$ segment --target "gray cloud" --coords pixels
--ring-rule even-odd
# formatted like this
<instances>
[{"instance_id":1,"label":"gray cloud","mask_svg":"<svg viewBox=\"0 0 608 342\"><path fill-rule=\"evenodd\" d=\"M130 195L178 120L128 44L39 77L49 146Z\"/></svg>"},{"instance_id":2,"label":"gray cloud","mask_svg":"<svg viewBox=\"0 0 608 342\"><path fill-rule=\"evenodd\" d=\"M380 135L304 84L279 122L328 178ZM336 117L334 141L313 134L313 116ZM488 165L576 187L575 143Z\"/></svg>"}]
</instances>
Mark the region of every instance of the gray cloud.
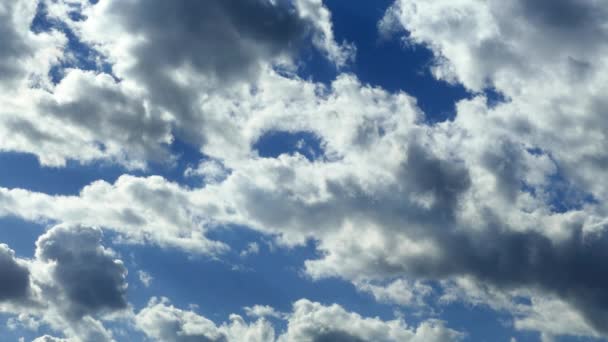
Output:
<instances>
[{"instance_id":1,"label":"gray cloud","mask_svg":"<svg viewBox=\"0 0 608 342\"><path fill-rule=\"evenodd\" d=\"M86 315L91 315L125 309L127 305L126 294L127 285L125 280L127 271L123 264L109 251L101 246L101 230L84 227L75 227L59 226L50 230L37 240L36 259L46 263L54 263L51 269L53 281L49 289L50 293L57 292L56 304L63 308L64 314L73 319L78 319Z\"/></svg>"},{"instance_id":2,"label":"gray cloud","mask_svg":"<svg viewBox=\"0 0 608 342\"><path fill-rule=\"evenodd\" d=\"M0 244L0 274L2 275L2 279L0 282L0 301L20 301L25 299L29 296L30 286L30 273L28 267L20 262L15 258L14 251L10 249L7 245Z\"/></svg>"},{"instance_id":3,"label":"gray cloud","mask_svg":"<svg viewBox=\"0 0 608 342\"><path fill-rule=\"evenodd\" d=\"M182 136L200 142L201 136L200 131L210 124L200 109L200 95L221 92L224 87L237 81L254 82L263 67L273 63L279 59L288 60L296 56L306 40L310 41L316 29L312 21L301 16L298 9L290 1L279 1L273 2L261 0L229 1L216 0L203 2L190 0L170 1L109 1L92 9L93 13L83 24L83 38L99 42L114 63L118 77L137 82L144 87L151 102L177 116L177 129L181 129ZM99 29L110 22L121 33L117 38ZM142 38L128 41L126 51L117 44L127 37ZM124 63L121 58L126 52L135 63Z\"/></svg>"},{"instance_id":4,"label":"gray cloud","mask_svg":"<svg viewBox=\"0 0 608 342\"><path fill-rule=\"evenodd\" d=\"M25 42L21 33L17 31L15 21L17 19L17 13L16 9L19 4L17 1L3 0L0 4L0 37L3 37L0 41L0 79L2 79L1 85L6 85L6 82L18 77L24 71L19 63L21 58L26 57L32 54L32 48Z\"/></svg>"},{"instance_id":5,"label":"gray cloud","mask_svg":"<svg viewBox=\"0 0 608 342\"><path fill-rule=\"evenodd\" d=\"M153 1L113 1L109 6L108 13L117 20L117 25L123 25L127 31L147 38L144 42L135 46L133 52L139 62L136 66L138 77L144 78L149 76L158 77L165 72L183 66L190 66L197 72L224 80L248 78L249 74L258 67L258 63L282 53L294 54L308 30L307 23L300 19L295 9L285 1L278 1L275 6L269 1L251 0L240 1L230 0L226 1L216 0L202 2L193 0L174 1L170 2L157 0Z\"/></svg>"}]
</instances>

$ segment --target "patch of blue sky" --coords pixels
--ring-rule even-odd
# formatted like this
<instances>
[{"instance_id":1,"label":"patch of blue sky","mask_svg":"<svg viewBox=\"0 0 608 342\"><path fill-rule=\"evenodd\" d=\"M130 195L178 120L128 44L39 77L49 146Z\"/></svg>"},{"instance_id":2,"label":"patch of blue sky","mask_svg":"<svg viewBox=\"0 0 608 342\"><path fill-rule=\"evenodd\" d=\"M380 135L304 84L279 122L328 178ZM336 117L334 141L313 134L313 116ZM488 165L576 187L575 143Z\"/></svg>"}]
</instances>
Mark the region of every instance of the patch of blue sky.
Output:
<instances>
[{"instance_id":1,"label":"patch of blue sky","mask_svg":"<svg viewBox=\"0 0 608 342\"><path fill-rule=\"evenodd\" d=\"M45 32L53 30L61 31L67 38L66 54L67 58L64 58L59 64L52 67L49 73L52 83L58 84L64 76L65 69L75 68L92 71L103 72L113 76L111 65L104 60L100 53L81 41L69 27L64 22L55 19L49 18L45 2L39 2L36 14L32 20L31 29L34 33ZM78 7L68 14L72 20L82 20L83 18L78 9Z\"/></svg>"},{"instance_id":2,"label":"patch of blue sky","mask_svg":"<svg viewBox=\"0 0 608 342\"><path fill-rule=\"evenodd\" d=\"M320 138L311 132L301 131L296 132L278 131L269 131L262 135L253 145L253 149L257 151L260 157L271 158L276 158L282 154L288 154L292 155L296 153L301 154L310 161L313 161L324 157L324 150L323 143Z\"/></svg>"},{"instance_id":3,"label":"patch of blue sky","mask_svg":"<svg viewBox=\"0 0 608 342\"><path fill-rule=\"evenodd\" d=\"M0 242L5 244L15 251L16 256L23 258L31 258L34 256L35 248L35 240L46 231L47 224L27 222L15 217L0 217Z\"/></svg>"},{"instance_id":4,"label":"patch of blue sky","mask_svg":"<svg viewBox=\"0 0 608 342\"><path fill-rule=\"evenodd\" d=\"M16 316L0 313L0 335L3 341L21 341L18 339L22 338L26 341L31 341L40 336L46 334L53 335L53 331L48 328L48 326L42 325L36 330L27 329L22 326L18 324L15 325L16 322L13 320L14 323L9 325L9 320Z\"/></svg>"},{"instance_id":5,"label":"patch of blue sky","mask_svg":"<svg viewBox=\"0 0 608 342\"><path fill-rule=\"evenodd\" d=\"M333 26L337 41L354 43L357 49L355 61L341 70L335 68L319 54L314 52L307 52L304 56L306 62L301 69L301 76L328 84L340 72L354 73L363 83L381 87L392 92L403 91L415 97L429 122L438 122L455 117L454 103L471 95L462 86L450 84L434 79L428 70L433 58L432 52L423 46L405 46L400 38L383 39L378 32L378 23L392 1L388 0L370 1L351 1L329 0L325 3L332 13Z\"/></svg>"},{"instance_id":6,"label":"patch of blue sky","mask_svg":"<svg viewBox=\"0 0 608 342\"><path fill-rule=\"evenodd\" d=\"M541 190L544 197L553 212L562 213L573 210L581 210L585 205L598 204L597 199L590 193L584 191L577 187L575 183L571 181L565 171L550 154L539 148L530 148L526 151L535 156L546 155L552 159L557 168L556 172L548 176L547 183ZM537 189L522 182L521 190L529 193L534 196L541 195Z\"/></svg>"}]
</instances>

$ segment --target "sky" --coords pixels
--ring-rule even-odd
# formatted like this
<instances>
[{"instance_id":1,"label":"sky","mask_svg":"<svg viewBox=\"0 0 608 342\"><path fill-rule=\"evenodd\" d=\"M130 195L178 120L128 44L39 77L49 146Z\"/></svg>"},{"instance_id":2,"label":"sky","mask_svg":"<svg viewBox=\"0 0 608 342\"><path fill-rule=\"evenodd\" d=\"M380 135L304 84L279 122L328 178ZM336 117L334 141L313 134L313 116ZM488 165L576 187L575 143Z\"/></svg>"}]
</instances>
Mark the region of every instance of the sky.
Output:
<instances>
[{"instance_id":1,"label":"sky","mask_svg":"<svg viewBox=\"0 0 608 342\"><path fill-rule=\"evenodd\" d=\"M206 0L0 0L0 341L65 342L153 341L166 342L289 342L608 341L608 183L608 118L608 6L601 0Z\"/></svg>"}]
</instances>

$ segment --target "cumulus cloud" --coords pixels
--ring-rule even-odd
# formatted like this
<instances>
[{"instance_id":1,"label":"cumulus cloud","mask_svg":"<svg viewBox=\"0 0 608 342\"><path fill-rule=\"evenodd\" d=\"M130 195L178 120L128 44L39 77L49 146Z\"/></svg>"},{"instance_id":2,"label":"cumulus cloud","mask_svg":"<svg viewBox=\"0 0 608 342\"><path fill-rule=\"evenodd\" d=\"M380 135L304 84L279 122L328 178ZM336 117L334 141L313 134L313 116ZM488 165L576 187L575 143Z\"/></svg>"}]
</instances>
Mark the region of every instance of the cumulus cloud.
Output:
<instances>
[{"instance_id":1,"label":"cumulus cloud","mask_svg":"<svg viewBox=\"0 0 608 342\"><path fill-rule=\"evenodd\" d=\"M362 282L356 283L356 287L361 291L370 293L377 301L405 306L416 306L420 307L425 306L425 297L428 297L433 291L432 287L423 283L418 281L414 282L403 279L397 279L385 285L381 284L377 284L370 282Z\"/></svg>"},{"instance_id":2,"label":"cumulus cloud","mask_svg":"<svg viewBox=\"0 0 608 342\"><path fill-rule=\"evenodd\" d=\"M14 257L14 253L2 244L2 273L8 275L2 286L2 299L0 310L9 314L18 314L15 320L10 321L16 325L35 330L42 324L48 325L53 329L64 333L70 342L97 341L104 342L113 341L112 333L105 328L99 319L106 315L129 311L126 296L126 269L114 253L101 245L101 230L78 226L61 225L51 228L36 241L35 257L31 260L23 260ZM39 341L64 341L48 336L41 336Z\"/></svg>"},{"instance_id":3,"label":"cumulus cloud","mask_svg":"<svg viewBox=\"0 0 608 342\"><path fill-rule=\"evenodd\" d=\"M256 318L257 317L263 318L264 317L269 317L280 318L284 316L284 314L276 311L273 307L266 305L255 305L252 307L245 307L244 309L247 315L248 316Z\"/></svg>"},{"instance_id":4,"label":"cumulus cloud","mask_svg":"<svg viewBox=\"0 0 608 342\"><path fill-rule=\"evenodd\" d=\"M13 250L11 250L6 244L0 244L0 268L2 275L2 284L0 284L0 301L4 301L11 300L16 301L24 299L29 295L30 287L30 276L28 267L21 261L16 258Z\"/></svg>"},{"instance_id":5,"label":"cumulus cloud","mask_svg":"<svg viewBox=\"0 0 608 342\"><path fill-rule=\"evenodd\" d=\"M101 230L83 227L57 226L40 237L36 243L36 260L51 265L50 272L52 288L43 290L54 294L57 304L65 306L61 311L70 318L77 319L84 316L124 309L127 307L126 294L127 285L125 280L127 271L123 264L112 252L101 245ZM46 287L45 283L40 285Z\"/></svg>"},{"instance_id":6,"label":"cumulus cloud","mask_svg":"<svg viewBox=\"0 0 608 342\"><path fill-rule=\"evenodd\" d=\"M281 243L294 246L315 239L321 258L306 261L305 270L312 278L339 277L351 281L378 299L409 305L428 291L396 278L441 282L448 293L454 279L468 279L470 284L450 294L465 300L478 287L489 287L504 296L500 308L516 315L516 328L541 330L550 335L565 333L546 322L579 321L573 331L581 335L607 334L608 304L605 258L608 186L602 182L607 163L605 106L606 76L606 10L596 1L411 0L397 0L379 25L384 32L406 30L409 42L428 46L436 56L431 73L440 80L463 84L473 95L457 104L455 119L430 126L410 96L364 85L353 75L340 74L329 86L303 80L293 74L297 54L307 39L337 65L343 65L353 53L352 47L334 41L330 14L320 1L226 1L105 1L80 3L83 18L73 21L56 1L48 13L62 21L83 41L98 50L112 67L113 75L73 70L49 90L23 85L0 97L0 119L1 149L36 153L45 165L62 165L68 157L85 161L108 157L131 166L143 166L148 159L166 158L164 147L176 136L193 143L211 158L186 174L204 176L205 185L193 190L157 177L122 176L113 184L101 181L90 184L78 196L52 196L20 189L0 189L0 215L15 215L28 220L46 220L103 227L117 232L122 241L181 248L190 252L219 255L230 247L206 237L208 230L234 223L277 236ZM429 322L414 332L396 324L361 318L338 308L307 302L297 303L284 338L324 339L412 338L420 331L436 332L438 325ZM160 299L139 314L151 337L178 340L186 335L213 340L229 339L232 325L248 330L250 326L238 319L219 327L194 313L181 311ZM252 148L261 136L270 131L307 132L320 139L325 157L312 161L296 154L262 159ZM1 12L14 26L0 27L7 34L7 61L37 49L22 37L44 37L51 48L60 42L61 33L28 34L33 8L24 15L15 10ZM356 320L362 330L354 334L335 319L312 323L297 320L311 312ZM87 305L72 307L74 316L106 309L92 298L84 298ZM525 314L512 304L514 290L535 301ZM562 318L547 318L546 296L559 298ZM97 248L94 254L116 276L121 267L109 263L109 251ZM71 300L80 298L78 289L66 287L60 292ZM74 275L63 270L51 278L57 284ZM493 103L489 88L505 97L505 102ZM6 267L19 264L7 250ZM373 327L387 327L394 327L377 336ZM7 74L17 75L25 69L18 65ZM479 302L493 302L486 296L477 296ZM111 296L120 305L120 290ZM51 52L41 68L53 61ZM31 45L19 48L19 40Z\"/></svg>"},{"instance_id":7,"label":"cumulus cloud","mask_svg":"<svg viewBox=\"0 0 608 342\"><path fill-rule=\"evenodd\" d=\"M105 182L96 182L83 189L79 196L68 196L56 198L48 195L20 190L2 190L2 200L5 214L11 214L34 220L53 220L66 223L99 226L120 232L127 242L140 243L152 243L164 247L177 247L192 251L211 254L218 253L228 248L222 243L205 238L205 212L209 209L212 213L219 208L215 204L195 200L196 194L158 177L142 178L123 176L113 184ZM38 210L29 211L34 205ZM101 207L99 203L107 203Z\"/></svg>"},{"instance_id":8,"label":"cumulus cloud","mask_svg":"<svg viewBox=\"0 0 608 342\"><path fill-rule=\"evenodd\" d=\"M541 149L555 159L559 166L577 186L598 197L606 197L606 188L593 180L602 172L602 166L606 158L605 151L599 147L605 137L602 98L606 83L605 73L607 44L606 40L608 16L605 7L596 1L515 1L507 3L500 1L434 1L398 0L387 13L384 27L406 29L410 42L423 44L431 48L437 59L434 71L438 78L461 83L473 91L480 91L491 86L508 98L509 102L494 109L475 105L476 109L463 107L456 118L467 130L484 127L495 134L506 135L530 147Z\"/></svg>"},{"instance_id":9,"label":"cumulus cloud","mask_svg":"<svg viewBox=\"0 0 608 342\"><path fill-rule=\"evenodd\" d=\"M139 270L137 274L138 274L138 277L141 282L145 287L149 287L151 283L154 278L148 273L144 271L140 270Z\"/></svg>"},{"instance_id":10,"label":"cumulus cloud","mask_svg":"<svg viewBox=\"0 0 608 342\"><path fill-rule=\"evenodd\" d=\"M66 41L65 37L60 33L56 31L41 33L35 33L30 30L30 25L36 13L38 1L19 1L2 0L0 4L0 34L3 38L0 44L0 79L1 77L0 88L4 92L23 83L39 86L48 85L48 79L46 75L48 68L59 61L62 56L62 48Z\"/></svg>"},{"instance_id":11,"label":"cumulus cloud","mask_svg":"<svg viewBox=\"0 0 608 342\"><path fill-rule=\"evenodd\" d=\"M274 330L267 321L261 320L251 324L246 323L240 316L233 314L230 318L231 322L218 326L210 320L191 311L185 311L175 307L165 298L153 298L144 309L139 312L135 318L135 325L150 338L156 341L178 342L195 341L215 342L226 341L238 341L243 340L255 342L274 341Z\"/></svg>"},{"instance_id":12,"label":"cumulus cloud","mask_svg":"<svg viewBox=\"0 0 608 342\"><path fill-rule=\"evenodd\" d=\"M185 311L172 306L167 299L154 298L136 317L136 324L147 336L159 341L244 341L271 341L284 342L361 341L460 341L464 335L446 327L439 321L425 321L416 328L409 328L402 320L384 321L377 318L366 318L352 312L347 311L339 305L326 306L303 299L294 303L293 312L284 316L288 323L287 331L276 338L274 327L262 317L253 323L246 323L243 318L237 315L231 315L230 322L219 326L192 311ZM256 305L258 312L262 307ZM263 311L269 311L267 306Z\"/></svg>"},{"instance_id":13,"label":"cumulus cloud","mask_svg":"<svg viewBox=\"0 0 608 342\"><path fill-rule=\"evenodd\" d=\"M342 341L346 342L369 341L455 341L462 340L463 334L447 328L439 321L426 321L422 323L415 329L408 328L402 320L383 321L377 318L366 318L352 312L347 311L339 305L324 306L320 304L306 300L301 300L294 303L293 312L289 318L288 329L286 333L278 338L278 342L299 341L309 341L313 342L330 341Z\"/></svg>"},{"instance_id":14,"label":"cumulus cloud","mask_svg":"<svg viewBox=\"0 0 608 342\"><path fill-rule=\"evenodd\" d=\"M199 144L205 142L208 131L218 130L224 118L219 122L201 104L209 97L222 96L224 86L237 83L255 83L259 75L277 68L293 70L300 51L312 44L338 65L344 64L351 54L351 47L334 42L329 12L320 1L308 0L294 2L257 0L232 2L216 1L202 3L195 1L183 0L178 2L102 1L96 3L73 1L41 2L2 2L4 54L2 72L7 74L2 83L8 89L0 97L0 133L7 138L0 141L0 150L34 153L43 165L62 166L70 159L85 162L104 159L120 163L130 168L145 168L148 162L171 160L167 148L174 138L174 129L183 139ZM57 73L60 63L73 59L67 45L77 43L90 50L98 57L93 71L62 69L62 79L51 81L49 75ZM35 15L51 27L45 32L33 33L31 27ZM10 87L9 81L14 79L16 83Z\"/></svg>"}]
</instances>

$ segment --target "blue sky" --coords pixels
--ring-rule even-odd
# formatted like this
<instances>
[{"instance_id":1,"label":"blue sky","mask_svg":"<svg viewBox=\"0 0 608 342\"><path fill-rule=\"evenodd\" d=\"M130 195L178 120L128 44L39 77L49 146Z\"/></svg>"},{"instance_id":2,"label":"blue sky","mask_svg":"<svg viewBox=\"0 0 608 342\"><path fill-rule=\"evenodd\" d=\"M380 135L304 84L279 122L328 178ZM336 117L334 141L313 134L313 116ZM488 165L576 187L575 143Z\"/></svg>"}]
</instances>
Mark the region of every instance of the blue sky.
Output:
<instances>
[{"instance_id":1,"label":"blue sky","mask_svg":"<svg viewBox=\"0 0 608 342\"><path fill-rule=\"evenodd\" d=\"M236 1L0 0L0 282L0 337L1 341L278 341L599 341L608 337L606 242L608 187L602 183L606 162L605 78L608 12L593 0L540 2L484 0L280 1L250 0Z\"/></svg>"}]
</instances>

